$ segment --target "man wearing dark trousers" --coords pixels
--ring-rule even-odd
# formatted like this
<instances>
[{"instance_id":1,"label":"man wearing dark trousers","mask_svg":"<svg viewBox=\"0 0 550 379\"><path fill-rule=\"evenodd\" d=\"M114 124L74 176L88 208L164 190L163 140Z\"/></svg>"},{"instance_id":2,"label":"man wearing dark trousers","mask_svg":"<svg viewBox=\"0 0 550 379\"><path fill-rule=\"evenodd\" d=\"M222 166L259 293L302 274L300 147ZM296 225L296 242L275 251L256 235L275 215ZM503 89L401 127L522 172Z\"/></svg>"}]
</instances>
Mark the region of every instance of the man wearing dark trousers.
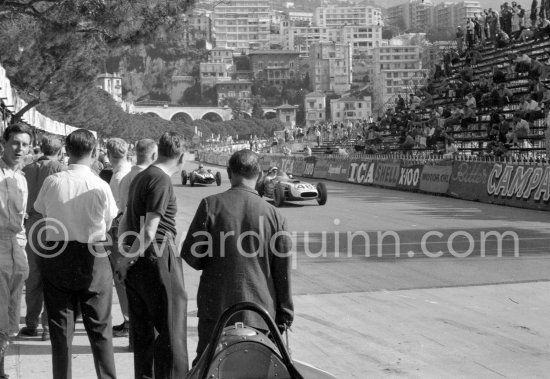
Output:
<instances>
[{"instance_id":1,"label":"man wearing dark trousers","mask_svg":"<svg viewBox=\"0 0 550 379\"><path fill-rule=\"evenodd\" d=\"M136 378L175 379L184 378L188 370L188 362L186 338L187 297L184 286L181 257L176 257L175 243L177 204L171 180L171 176L180 171L184 153L184 138L174 133L164 133L158 144L158 159L134 178L129 192L126 210L119 226L119 250L123 256L117 263L116 275L118 280L125 280L130 312L130 333L133 337L134 347L134 366Z\"/></svg>"},{"instance_id":2,"label":"man wearing dark trousers","mask_svg":"<svg viewBox=\"0 0 550 379\"><path fill-rule=\"evenodd\" d=\"M256 182L260 172L260 167L257 154L249 150L241 150L231 156L227 170L231 183L231 189L220 194L210 196L202 200L190 226L180 254L190 266L202 272L197 297L199 322L198 327L199 336L196 363L205 349L217 320L225 309L239 302L250 301L264 307L280 326L290 326L293 320L293 305L290 282L291 259L290 255L291 241L286 231L286 220L274 207L261 199L255 189ZM237 315L231 322L243 321L250 326L265 329L265 324L257 314L246 313Z\"/></svg>"},{"instance_id":3,"label":"man wearing dark trousers","mask_svg":"<svg viewBox=\"0 0 550 379\"><path fill-rule=\"evenodd\" d=\"M47 135L42 138L40 147L43 154L38 160L26 166L22 170L26 177L29 193L28 197L27 210L28 217L25 222L25 227L29 243L25 246L29 265L29 276L25 282L26 292L25 290L26 311L25 322L26 326L21 329L20 334L22 336L33 337L38 335L37 327L40 319L43 329L42 336L42 340L45 341L49 339L49 332L46 309L43 310L43 299L42 280L38 265L39 258L34 249L39 246L38 233L43 226L42 215L37 212L34 208L34 203L45 179L49 176L58 172L65 170L65 166L60 162L62 146L62 142L59 138L52 135Z\"/></svg>"},{"instance_id":4,"label":"man wearing dark trousers","mask_svg":"<svg viewBox=\"0 0 550 379\"><path fill-rule=\"evenodd\" d=\"M45 217L46 241L39 250L45 304L48 313L52 350L53 379L72 379L71 367L72 355L72 339L75 326L77 307L80 306L83 322L91 345L97 377L103 379L116 378L112 338L111 304L112 300L112 272L106 250L102 243L107 237L107 232L117 214L117 208L108 184L92 173L91 168L96 158L97 141L93 134L86 130L81 129L71 133L66 139L66 150L69 156L68 170L51 175L46 178L34 204L34 209Z\"/></svg>"}]
</instances>

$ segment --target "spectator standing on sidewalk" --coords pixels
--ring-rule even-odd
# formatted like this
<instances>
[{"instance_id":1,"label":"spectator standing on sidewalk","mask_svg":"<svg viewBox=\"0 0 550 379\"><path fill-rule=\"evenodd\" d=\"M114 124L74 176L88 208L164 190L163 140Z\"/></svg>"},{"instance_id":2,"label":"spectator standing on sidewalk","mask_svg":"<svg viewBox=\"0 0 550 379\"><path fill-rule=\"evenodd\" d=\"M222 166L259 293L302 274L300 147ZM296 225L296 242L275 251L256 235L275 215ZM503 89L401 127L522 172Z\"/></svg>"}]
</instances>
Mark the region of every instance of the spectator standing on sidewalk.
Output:
<instances>
[{"instance_id":1,"label":"spectator standing on sidewalk","mask_svg":"<svg viewBox=\"0 0 550 379\"><path fill-rule=\"evenodd\" d=\"M0 301L0 377L7 377L4 371L4 357L9 345L9 339L17 334L19 326L20 307L24 282L28 275L29 268L25 252L26 238L24 230L24 221L28 192L26 179L23 174L19 171L30 148L32 132L29 127L21 123L17 123L7 127L3 134L4 142L4 151L0 163Z\"/></svg>"},{"instance_id":2,"label":"spectator standing on sidewalk","mask_svg":"<svg viewBox=\"0 0 550 379\"><path fill-rule=\"evenodd\" d=\"M56 137L51 135L47 135L42 138L40 148L43 154L37 161L23 168L23 172L26 178L29 192L27 206L27 211L28 217L25 223L28 242L26 250L29 266L29 276L25 283L26 289L25 294L26 308L25 325L19 333L23 336L33 337L38 335L37 327L40 319L43 330L41 337L43 341L49 340L49 331L46 308L42 313L44 299L43 294L42 279L39 267L40 256L36 254L40 244L39 238L39 234L43 227L42 215L34 209L34 203L43 184L46 178L51 175L66 169L65 165L60 162L62 146L62 141Z\"/></svg>"},{"instance_id":3,"label":"spectator standing on sidewalk","mask_svg":"<svg viewBox=\"0 0 550 379\"><path fill-rule=\"evenodd\" d=\"M124 210L121 206L120 199L120 184L122 180L130 171L131 165L128 159L128 143L120 138L110 138L106 144L107 155L112 167L112 175L110 179L109 184L119 212L113 223L109 233L112 240L111 252L109 258L113 272L114 273L116 262L119 256L117 239L118 231L118 223ZM123 318L123 322L119 325L113 326L113 337L127 337L129 332L129 319L128 302L125 288L123 283L115 280L115 287L119 301Z\"/></svg>"},{"instance_id":4,"label":"spectator standing on sidewalk","mask_svg":"<svg viewBox=\"0 0 550 379\"><path fill-rule=\"evenodd\" d=\"M186 336L187 314L187 295L184 288L182 259L176 256L175 248L177 203L170 177L181 170L185 149L183 137L175 133L164 133L160 139L158 146L158 159L133 179L129 193L126 211L119 227L120 244L129 247L124 256L117 263L117 280L125 280L130 312L130 332L134 345L134 374L136 378L175 379L185 378L188 370L187 340Z\"/></svg>"},{"instance_id":5,"label":"spectator standing on sidewalk","mask_svg":"<svg viewBox=\"0 0 550 379\"><path fill-rule=\"evenodd\" d=\"M196 363L205 349L217 320L226 308L242 301L251 301L265 308L278 325L290 326L293 320L293 305L290 282L291 254L291 241L286 233L286 220L275 208L261 199L255 189L256 182L260 171L258 157L253 151L242 150L233 154L229 160L227 171L231 182L231 188L223 193L207 197L201 201L182 246L181 255L190 266L202 272L197 297L199 322L198 326L199 342L198 340ZM248 325L262 329L266 328L261 318L254 314L244 313L236 316L232 322L243 321ZM228 230L229 238L221 238ZM205 238L211 242L205 244Z\"/></svg>"},{"instance_id":6,"label":"spectator standing on sidewalk","mask_svg":"<svg viewBox=\"0 0 550 379\"><path fill-rule=\"evenodd\" d=\"M75 327L77 307L80 306L83 321L91 346L97 377L103 379L112 379L116 377L112 339L112 322L111 318L112 296L112 273L103 243L107 238L107 232L117 214L116 204L108 184L93 173L91 167L97 156L97 140L89 130L80 129L71 133L66 139L66 149L70 159L70 164L67 170L51 175L46 178L34 204L35 210L46 218L46 241L41 251L40 265L42 274L44 297L48 315L52 349L53 379L67 379L72 377L72 340Z\"/></svg>"}]
</instances>

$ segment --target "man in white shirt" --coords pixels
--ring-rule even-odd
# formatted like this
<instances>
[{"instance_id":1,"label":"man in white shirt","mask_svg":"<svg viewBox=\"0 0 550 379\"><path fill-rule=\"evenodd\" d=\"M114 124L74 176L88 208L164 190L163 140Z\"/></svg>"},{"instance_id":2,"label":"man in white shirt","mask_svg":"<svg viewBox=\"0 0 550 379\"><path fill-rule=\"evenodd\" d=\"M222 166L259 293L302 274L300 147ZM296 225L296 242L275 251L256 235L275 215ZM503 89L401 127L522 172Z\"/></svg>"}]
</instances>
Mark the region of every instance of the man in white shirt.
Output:
<instances>
[{"instance_id":1,"label":"man in white shirt","mask_svg":"<svg viewBox=\"0 0 550 379\"><path fill-rule=\"evenodd\" d=\"M40 248L44 298L48 311L52 354L53 378L60 379L71 378L72 341L75 325L77 306L81 307L83 320L91 345L96 370L97 378L116 378L112 340L111 304L112 300L112 273L105 248L101 241L107 240L107 232L118 212L114 199L108 184L92 173L91 167L97 156L97 141L93 134L86 130L81 129L73 132L66 138L66 149L70 157L68 170L51 175L46 178L34 204L34 209L46 218L45 243Z\"/></svg>"},{"instance_id":2,"label":"man in white shirt","mask_svg":"<svg viewBox=\"0 0 550 379\"><path fill-rule=\"evenodd\" d=\"M118 216L113 223L112 227L109 232L112 241L110 258L111 266L114 273L114 266L118 257L118 245L117 241L118 227L118 221L124 209L121 205L120 198L120 185L122 180L130 171L131 165L128 159L128 143L120 138L110 138L106 144L107 156L112 166L112 175L109 184L119 212ZM123 322L119 325L113 326L113 337L127 337L129 333L128 308L128 302L125 289L123 284L115 280L115 287L119 301L123 318Z\"/></svg>"},{"instance_id":3,"label":"man in white shirt","mask_svg":"<svg viewBox=\"0 0 550 379\"><path fill-rule=\"evenodd\" d=\"M28 275L29 270L25 251L26 239L24 228L24 219L28 194L26 179L20 169L30 148L31 138L31 129L21 122L7 127L3 135L5 141L3 154L0 160L0 294L0 377L7 377L4 371L4 357L9 344L9 337L17 334L19 326L19 314L24 282Z\"/></svg>"}]
</instances>

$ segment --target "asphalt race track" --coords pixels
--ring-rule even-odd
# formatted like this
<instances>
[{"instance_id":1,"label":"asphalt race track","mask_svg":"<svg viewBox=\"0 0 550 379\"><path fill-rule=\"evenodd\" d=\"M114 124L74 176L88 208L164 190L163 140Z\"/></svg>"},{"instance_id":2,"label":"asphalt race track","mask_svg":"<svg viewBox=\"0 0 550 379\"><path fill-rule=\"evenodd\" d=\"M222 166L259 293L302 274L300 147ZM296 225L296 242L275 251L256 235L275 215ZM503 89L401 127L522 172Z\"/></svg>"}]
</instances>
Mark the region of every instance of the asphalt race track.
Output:
<instances>
[{"instance_id":1,"label":"asphalt race track","mask_svg":"<svg viewBox=\"0 0 550 379\"><path fill-rule=\"evenodd\" d=\"M279 210L286 216L295 245L294 267L292 280L296 315L289 341L292 357L330 372L340 379L391 378L547 378L550 371L550 328L547 323L550 312L550 284L549 213L458 200L449 198L327 181L328 200L325 206L318 206L315 201L288 203ZM6 367L11 379L41 379L51 377L50 345L37 339L16 339L6 358ZM178 230L182 238L202 197L229 189L225 168L211 166L223 173L222 185L182 186L178 175L173 177L178 204ZM73 354L73 377L81 379L95 378L90 347L80 322L75 335ZM188 317L188 350L192 360L197 341L196 294L200 273L184 265L185 286L189 296ZM133 378L133 355L127 352L128 338L118 338L114 340L118 378ZM113 324L121 322L120 308L116 303L113 307ZM190 160L184 167L188 172L198 166Z\"/></svg>"},{"instance_id":2,"label":"asphalt race track","mask_svg":"<svg viewBox=\"0 0 550 379\"><path fill-rule=\"evenodd\" d=\"M293 290L295 296L296 320L289 343L295 357L329 371L341 378L392 377L545 377L550 367L550 332L542 310L550 307L550 261L548 213L465 201L443 197L326 181L329 195L326 206L318 206L315 201L288 203L279 210L286 216L290 232L294 235L296 251ZM201 198L229 187L225 169L211 166L223 174L222 186L177 186L180 230L185 230ZM196 293L198 275L186 267L186 283L191 299ZM499 245L495 233L501 236Z\"/></svg>"}]
</instances>

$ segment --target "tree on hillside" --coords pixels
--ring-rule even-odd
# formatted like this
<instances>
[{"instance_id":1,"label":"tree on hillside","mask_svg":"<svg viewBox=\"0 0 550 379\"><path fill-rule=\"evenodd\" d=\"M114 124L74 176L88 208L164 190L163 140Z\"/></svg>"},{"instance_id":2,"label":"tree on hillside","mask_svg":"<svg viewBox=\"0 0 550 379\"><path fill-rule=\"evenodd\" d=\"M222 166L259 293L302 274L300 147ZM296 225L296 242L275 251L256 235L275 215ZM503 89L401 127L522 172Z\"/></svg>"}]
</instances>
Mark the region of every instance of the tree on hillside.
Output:
<instances>
[{"instance_id":1,"label":"tree on hillside","mask_svg":"<svg viewBox=\"0 0 550 379\"><path fill-rule=\"evenodd\" d=\"M31 108L40 104L46 105L52 117L69 112L73 103L81 99L94 83L97 73L110 52L120 48L140 45L167 33L179 25L180 18L194 0L122 0L112 1L90 0L0 0L0 61L13 85L29 104L16 114L16 118L20 117Z\"/></svg>"},{"instance_id":2,"label":"tree on hillside","mask_svg":"<svg viewBox=\"0 0 550 379\"><path fill-rule=\"evenodd\" d=\"M225 97L221 103L222 106L226 106L232 109L232 116L234 120L240 119L242 116L242 107L241 103L238 98L232 97Z\"/></svg>"},{"instance_id":3,"label":"tree on hillside","mask_svg":"<svg viewBox=\"0 0 550 379\"><path fill-rule=\"evenodd\" d=\"M261 102L261 97L257 96L255 96L252 100L252 118L259 119L263 118L264 111L263 110Z\"/></svg>"}]
</instances>

